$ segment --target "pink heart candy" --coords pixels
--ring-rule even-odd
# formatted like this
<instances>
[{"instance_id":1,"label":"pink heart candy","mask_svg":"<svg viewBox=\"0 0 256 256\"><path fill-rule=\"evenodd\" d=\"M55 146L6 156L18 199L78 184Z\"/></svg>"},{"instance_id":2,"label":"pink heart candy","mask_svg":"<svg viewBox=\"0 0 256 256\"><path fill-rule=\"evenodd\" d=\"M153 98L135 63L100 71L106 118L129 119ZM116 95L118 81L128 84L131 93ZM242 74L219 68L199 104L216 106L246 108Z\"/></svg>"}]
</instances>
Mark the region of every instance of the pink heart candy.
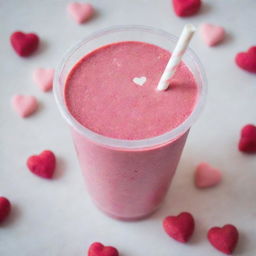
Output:
<instances>
[{"instance_id":1,"label":"pink heart candy","mask_svg":"<svg viewBox=\"0 0 256 256\"><path fill-rule=\"evenodd\" d=\"M212 46L216 45L224 39L225 35L225 31L223 27L210 24L202 24L200 28L200 32L202 37L204 41L208 46Z\"/></svg>"},{"instance_id":2,"label":"pink heart candy","mask_svg":"<svg viewBox=\"0 0 256 256\"><path fill-rule=\"evenodd\" d=\"M92 5L88 3L83 3L73 2L69 4L68 3L67 10L68 12L75 21L79 24L83 23L88 20L92 17L94 13L94 9Z\"/></svg>"},{"instance_id":3,"label":"pink heart candy","mask_svg":"<svg viewBox=\"0 0 256 256\"><path fill-rule=\"evenodd\" d=\"M221 172L217 169L212 167L207 163L205 163L203 162L198 165L195 172L195 185L199 188L205 188L214 186L220 183L222 176Z\"/></svg>"},{"instance_id":4,"label":"pink heart candy","mask_svg":"<svg viewBox=\"0 0 256 256\"><path fill-rule=\"evenodd\" d=\"M37 100L34 96L26 95L14 95L12 98L11 102L14 109L21 117L25 117L29 116L37 110L38 104Z\"/></svg>"},{"instance_id":5,"label":"pink heart candy","mask_svg":"<svg viewBox=\"0 0 256 256\"><path fill-rule=\"evenodd\" d=\"M33 74L33 78L34 82L38 85L41 90L45 92L51 90L53 85L54 71L54 69L49 69L39 68L35 70Z\"/></svg>"}]
</instances>

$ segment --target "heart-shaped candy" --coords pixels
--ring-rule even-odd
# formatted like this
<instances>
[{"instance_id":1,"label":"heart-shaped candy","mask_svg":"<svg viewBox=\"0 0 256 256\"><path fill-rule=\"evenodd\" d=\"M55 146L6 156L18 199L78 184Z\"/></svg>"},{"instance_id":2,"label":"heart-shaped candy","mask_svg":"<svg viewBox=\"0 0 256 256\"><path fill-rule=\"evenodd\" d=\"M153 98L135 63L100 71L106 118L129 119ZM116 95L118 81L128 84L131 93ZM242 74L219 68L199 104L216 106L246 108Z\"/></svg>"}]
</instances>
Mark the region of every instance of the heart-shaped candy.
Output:
<instances>
[{"instance_id":1,"label":"heart-shaped candy","mask_svg":"<svg viewBox=\"0 0 256 256\"><path fill-rule=\"evenodd\" d=\"M147 79L145 79L147 78L143 76L141 77L137 77L133 78L133 82L138 85L141 86L143 86L145 83Z\"/></svg>"},{"instance_id":2,"label":"heart-shaped candy","mask_svg":"<svg viewBox=\"0 0 256 256\"><path fill-rule=\"evenodd\" d=\"M0 223L4 221L9 215L11 210L11 205L10 201L6 198L4 197L0 197Z\"/></svg>"},{"instance_id":3,"label":"heart-shaped candy","mask_svg":"<svg viewBox=\"0 0 256 256\"><path fill-rule=\"evenodd\" d=\"M54 74L54 69L49 69L39 68L35 70L33 74L33 79L37 85L38 85L41 90L45 92L48 91L52 89Z\"/></svg>"},{"instance_id":4,"label":"heart-shaped candy","mask_svg":"<svg viewBox=\"0 0 256 256\"><path fill-rule=\"evenodd\" d=\"M16 31L18 32L15 32L11 35L10 40L11 44L18 55L22 57L27 57L34 53L38 47L39 43L39 38L36 34L32 33L29 33L27 34L20 31Z\"/></svg>"},{"instance_id":5,"label":"heart-shaped candy","mask_svg":"<svg viewBox=\"0 0 256 256\"><path fill-rule=\"evenodd\" d=\"M220 170L217 169L212 167L207 163L205 163L203 162L198 165L195 172L195 185L199 188L205 188L214 186L220 183L222 176Z\"/></svg>"},{"instance_id":6,"label":"heart-shaped candy","mask_svg":"<svg viewBox=\"0 0 256 256\"><path fill-rule=\"evenodd\" d=\"M236 55L235 60L237 65L241 68L249 72L256 73L256 46L254 46L250 48L249 49L247 52L241 52Z\"/></svg>"},{"instance_id":7,"label":"heart-shaped candy","mask_svg":"<svg viewBox=\"0 0 256 256\"><path fill-rule=\"evenodd\" d=\"M41 153L42 154L30 156L27 161L27 166L31 172L43 178L51 179L53 175L55 169L56 163L56 159L54 153L48 150L46 150Z\"/></svg>"},{"instance_id":8,"label":"heart-shaped candy","mask_svg":"<svg viewBox=\"0 0 256 256\"><path fill-rule=\"evenodd\" d=\"M192 235L193 234L195 225L193 216L189 213L187 212L183 212L176 216L169 216L164 219L163 224L164 229L167 234L174 239L178 241L183 243L187 242Z\"/></svg>"},{"instance_id":9,"label":"heart-shaped candy","mask_svg":"<svg viewBox=\"0 0 256 256\"><path fill-rule=\"evenodd\" d=\"M37 109L38 108L38 104L37 100L34 96L26 95L14 95L12 98L11 102L14 109L21 117L27 117L34 113Z\"/></svg>"},{"instance_id":10,"label":"heart-shaped candy","mask_svg":"<svg viewBox=\"0 0 256 256\"><path fill-rule=\"evenodd\" d=\"M211 244L217 249L222 252L226 254L232 254L237 244L239 237L239 235L238 231L235 226L229 224L222 227L223 228L218 227L214 227L209 230L208 233L208 239Z\"/></svg>"},{"instance_id":11,"label":"heart-shaped candy","mask_svg":"<svg viewBox=\"0 0 256 256\"><path fill-rule=\"evenodd\" d=\"M119 254L118 250L115 248L111 246L105 246L102 244L98 242L96 242L90 245L88 252L88 256L118 256Z\"/></svg>"},{"instance_id":12,"label":"heart-shaped candy","mask_svg":"<svg viewBox=\"0 0 256 256\"><path fill-rule=\"evenodd\" d=\"M253 124L249 124L245 126L244 126L241 131L241 135L238 147L241 152L248 153L256 153L256 126L252 125Z\"/></svg>"},{"instance_id":13,"label":"heart-shaped candy","mask_svg":"<svg viewBox=\"0 0 256 256\"><path fill-rule=\"evenodd\" d=\"M67 9L68 12L78 24L81 24L88 20L92 17L94 13L94 9L92 5L88 3L83 3L73 2L68 4Z\"/></svg>"},{"instance_id":14,"label":"heart-shaped candy","mask_svg":"<svg viewBox=\"0 0 256 256\"><path fill-rule=\"evenodd\" d=\"M201 6L201 0L172 0L173 4L173 7L175 12L177 16L184 17L193 15L198 12Z\"/></svg>"},{"instance_id":15,"label":"heart-shaped candy","mask_svg":"<svg viewBox=\"0 0 256 256\"><path fill-rule=\"evenodd\" d=\"M225 35L225 31L223 27L210 24L202 24L200 28L200 32L202 37L204 41L208 46L212 46L216 45L224 39Z\"/></svg>"}]
</instances>

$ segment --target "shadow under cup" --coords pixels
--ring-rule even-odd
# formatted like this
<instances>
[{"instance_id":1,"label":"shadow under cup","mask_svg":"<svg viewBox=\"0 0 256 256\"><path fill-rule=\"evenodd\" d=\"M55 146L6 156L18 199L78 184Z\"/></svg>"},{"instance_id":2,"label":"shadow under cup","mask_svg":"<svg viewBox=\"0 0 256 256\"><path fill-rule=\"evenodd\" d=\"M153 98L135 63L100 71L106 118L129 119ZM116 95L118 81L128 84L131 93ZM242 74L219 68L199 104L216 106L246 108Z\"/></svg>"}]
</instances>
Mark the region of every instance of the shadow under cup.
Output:
<instances>
[{"instance_id":1,"label":"shadow under cup","mask_svg":"<svg viewBox=\"0 0 256 256\"><path fill-rule=\"evenodd\" d=\"M150 43L172 51L178 39L166 32L147 27L135 26L122 26L101 31L80 41L77 45L67 52L64 58L58 67L54 81L54 91L57 104L61 113L70 126L73 139L82 171L84 176L87 189L95 204L103 211L109 215L116 218L126 220L140 219L148 215L156 210L164 199L177 166L190 128L199 115L205 102L206 90L206 80L202 66L197 57L191 49L186 50L183 60L192 72L199 88L199 94L196 105L190 116L181 124L176 128L166 133L156 137L140 140L125 140L110 138L96 133L83 126L77 121L73 117L69 112L65 104L64 93L65 82L69 73L75 64L84 56L94 50L104 45L116 42L127 41L140 41Z\"/></svg>"}]
</instances>

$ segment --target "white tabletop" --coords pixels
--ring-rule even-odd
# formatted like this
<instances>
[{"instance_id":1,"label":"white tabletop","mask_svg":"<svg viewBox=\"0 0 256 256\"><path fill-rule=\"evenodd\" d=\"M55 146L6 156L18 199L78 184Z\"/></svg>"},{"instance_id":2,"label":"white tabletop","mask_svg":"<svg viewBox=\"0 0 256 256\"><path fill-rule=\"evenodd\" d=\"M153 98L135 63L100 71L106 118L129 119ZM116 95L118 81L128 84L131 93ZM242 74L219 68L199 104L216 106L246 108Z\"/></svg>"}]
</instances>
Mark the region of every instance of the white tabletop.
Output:
<instances>
[{"instance_id":1,"label":"white tabletop","mask_svg":"<svg viewBox=\"0 0 256 256\"><path fill-rule=\"evenodd\" d=\"M171 256L212 256L221 255L207 241L206 234L209 227L231 223L237 226L241 235L235 255L251 256L256 254L256 156L247 156L237 151L240 128L247 123L256 123L256 76L240 70L234 63L234 57L237 52L246 50L251 46L256 44L256 0L243 1L239 0L205 0L203 8L199 14L190 18L182 19L175 16L169 0L91 0L98 12L97 16L89 22L80 26L68 18L66 12L66 0L43 1L25 0L1 1L0 8L1 25L0 30L0 72L1 76L0 115L0 157L1 161L0 180L0 194L9 198L13 204L13 211L8 221L0 227L0 256L58 256L77 256L86 255L86 250L92 242L97 241L117 247L123 256ZM86 192L67 125L61 117L56 107L52 93L42 93L32 81L31 74L35 67L55 67L68 47L92 32L111 25L134 24L147 25L163 29L177 35L188 21L196 25L206 22L223 25L228 33L226 40L220 45L214 48L208 48L196 34L191 45L200 58L206 70L209 83L209 94L205 110L191 131L184 152L171 188L164 204L160 210L148 219L137 222L122 222L111 219L100 212L93 206ZM177 214L182 211L190 211L196 218L196 231L191 241L186 245L174 241L163 232L162 221L165 216ZM56 176L52 181L41 179L30 173L26 167L26 160L29 155L38 153L45 149L52 149L58 157L58 164ZM19 58L10 47L9 35L16 30L38 33L42 40L42 46L37 54L27 59ZM196 164L204 160L223 170L223 182L218 187L205 190L197 190L193 184L193 171ZM10 101L11 96L17 93L36 95L40 102L40 110L35 115L23 120L12 111Z\"/></svg>"}]
</instances>

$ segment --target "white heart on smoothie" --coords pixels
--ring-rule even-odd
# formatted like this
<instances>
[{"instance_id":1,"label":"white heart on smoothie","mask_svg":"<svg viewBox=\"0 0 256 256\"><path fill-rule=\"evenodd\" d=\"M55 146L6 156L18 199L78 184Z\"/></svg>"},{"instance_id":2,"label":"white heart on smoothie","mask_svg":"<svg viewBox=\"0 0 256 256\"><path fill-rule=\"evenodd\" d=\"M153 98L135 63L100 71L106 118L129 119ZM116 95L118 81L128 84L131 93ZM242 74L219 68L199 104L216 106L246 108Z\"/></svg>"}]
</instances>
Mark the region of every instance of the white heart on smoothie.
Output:
<instances>
[{"instance_id":1,"label":"white heart on smoothie","mask_svg":"<svg viewBox=\"0 0 256 256\"><path fill-rule=\"evenodd\" d=\"M147 78L143 76L141 77L137 77L133 78L133 82L138 85L141 86L143 86L145 83L147 79Z\"/></svg>"}]
</instances>

